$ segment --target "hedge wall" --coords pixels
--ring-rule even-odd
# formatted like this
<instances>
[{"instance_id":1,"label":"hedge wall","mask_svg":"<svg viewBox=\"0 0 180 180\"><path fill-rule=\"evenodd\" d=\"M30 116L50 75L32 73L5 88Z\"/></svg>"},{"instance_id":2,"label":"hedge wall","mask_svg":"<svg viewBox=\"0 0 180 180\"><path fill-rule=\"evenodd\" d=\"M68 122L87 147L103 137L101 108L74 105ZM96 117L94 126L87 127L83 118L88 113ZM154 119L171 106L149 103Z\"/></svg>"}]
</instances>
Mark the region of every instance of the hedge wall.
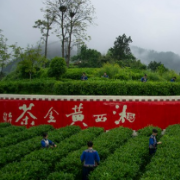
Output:
<instances>
[{"instance_id":1,"label":"hedge wall","mask_svg":"<svg viewBox=\"0 0 180 180\"><path fill-rule=\"evenodd\" d=\"M180 83L162 82L149 82L145 83L130 81L109 80L111 79L107 80L101 80L75 81L77 80L64 82L51 80L43 81L37 80L39 81L26 81L28 82L21 81L11 82L13 81L5 82L1 82L0 85L0 93L15 94L44 94L67 95L180 95Z\"/></svg>"}]
</instances>

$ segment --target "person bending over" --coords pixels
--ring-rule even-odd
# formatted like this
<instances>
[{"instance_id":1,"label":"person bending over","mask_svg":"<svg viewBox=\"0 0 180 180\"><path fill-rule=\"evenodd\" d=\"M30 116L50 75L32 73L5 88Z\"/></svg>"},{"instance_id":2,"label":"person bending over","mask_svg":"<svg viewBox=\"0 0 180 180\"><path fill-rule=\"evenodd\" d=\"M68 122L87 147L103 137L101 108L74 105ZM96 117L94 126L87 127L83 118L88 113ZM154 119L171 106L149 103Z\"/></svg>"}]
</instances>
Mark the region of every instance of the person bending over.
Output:
<instances>
[{"instance_id":1,"label":"person bending over","mask_svg":"<svg viewBox=\"0 0 180 180\"><path fill-rule=\"evenodd\" d=\"M53 142L50 140L48 140L48 134L47 133L43 133L43 138L41 142L41 144L42 148L46 148L51 147L51 148L56 147L58 146Z\"/></svg>"}]
</instances>

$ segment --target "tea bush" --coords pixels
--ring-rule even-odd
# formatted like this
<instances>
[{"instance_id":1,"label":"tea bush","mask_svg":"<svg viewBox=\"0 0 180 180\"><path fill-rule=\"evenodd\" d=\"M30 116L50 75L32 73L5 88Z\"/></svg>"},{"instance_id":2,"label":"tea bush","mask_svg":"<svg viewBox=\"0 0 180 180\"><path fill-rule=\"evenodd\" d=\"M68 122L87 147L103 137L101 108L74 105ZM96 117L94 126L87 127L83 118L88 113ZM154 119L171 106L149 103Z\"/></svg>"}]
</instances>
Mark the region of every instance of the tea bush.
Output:
<instances>
[{"instance_id":1,"label":"tea bush","mask_svg":"<svg viewBox=\"0 0 180 180\"><path fill-rule=\"evenodd\" d=\"M121 128L117 128L113 129L106 133L104 133L97 137L93 142L93 148L97 150L100 156L101 160L101 162L103 161L118 148L122 146L130 137L131 139L132 131L132 130L127 128L119 127ZM85 146L80 149L71 153L69 153L67 157L61 159L61 161L57 163L55 168L57 172L64 172L73 174L75 177L75 179L81 179L81 174L82 164L80 160L80 156L84 150L88 148Z\"/></svg>"},{"instance_id":2,"label":"tea bush","mask_svg":"<svg viewBox=\"0 0 180 180\"><path fill-rule=\"evenodd\" d=\"M13 161L18 161L26 155L38 149L41 149L41 144L40 144L42 137L43 136L37 136L35 137L30 139L7 147L3 148L0 149L0 166L6 165L6 164ZM80 127L76 126L66 126L68 127L58 129L53 131L50 131L48 134L50 138L53 142L58 143L62 141L66 138L70 137L71 135L75 134L80 131ZM41 133L43 132L41 131L42 127L40 128L39 128ZM44 128L43 131L44 131L48 130ZM40 127L39 125L37 128Z\"/></svg>"},{"instance_id":3,"label":"tea bush","mask_svg":"<svg viewBox=\"0 0 180 180\"><path fill-rule=\"evenodd\" d=\"M3 136L13 135L13 133L17 133L21 131L24 131L26 128L23 126L9 126L5 128L1 128L0 133L0 140L1 138L3 142L4 138L7 138Z\"/></svg>"},{"instance_id":4,"label":"tea bush","mask_svg":"<svg viewBox=\"0 0 180 180\"><path fill-rule=\"evenodd\" d=\"M9 127L20 128L25 131L20 132L16 131L13 131L17 133L7 133L10 134L2 138L1 136L0 141L0 146L1 148L4 147L14 144L21 142L21 141L29 139L35 136L42 135L43 132L49 131L54 129L53 126L49 125L42 125L38 126L35 126L28 129L27 129L24 127L11 126ZM4 128L8 130L5 131L7 131L9 130L6 128ZM0 132L2 132L1 130Z\"/></svg>"},{"instance_id":5,"label":"tea bush","mask_svg":"<svg viewBox=\"0 0 180 180\"><path fill-rule=\"evenodd\" d=\"M147 135L145 132L144 135L140 135L137 137L131 139L123 146L116 150L114 154L110 155L105 161L92 172L90 176L90 180L120 180L118 179L124 180L128 180L135 179L135 177L137 177L141 170L141 167L145 165L149 158L149 154L148 143L149 138L147 137L149 133L149 128L147 128Z\"/></svg>"},{"instance_id":6,"label":"tea bush","mask_svg":"<svg viewBox=\"0 0 180 180\"><path fill-rule=\"evenodd\" d=\"M180 179L180 174L179 170L180 164L180 150L179 152L180 146L180 139L179 135L180 129L180 125L172 125L167 128L166 131L165 135L161 138L162 143L159 147L157 153L156 151L156 155L151 159L151 163L146 167L146 170L141 179L142 180L148 180L153 179L158 180L177 179L177 180Z\"/></svg>"},{"instance_id":7,"label":"tea bush","mask_svg":"<svg viewBox=\"0 0 180 180\"><path fill-rule=\"evenodd\" d=\"M55 173L51 173L48 177L47 180L59 180L57 179L62 180L74 180L74 179L73 175L68 173L64 173L54 172Z\"/></svg>"},{"instance_id":8,"label":"tea bush","mask_svg":"<svg viewBox=\"0 0 180 180\"><path fill-rule=\"evenodd\" d=\"M88 141L93 139L103 132L103 129L101 128L89 128L84 130L83 130L76 134L71 136L71 137L64 140L63 142L59 143L55 149L42 149L38 151L35 151L27 155L23 158L23 160L28 161L34 161L38 159L39 160L50 165L54 164L59 161L62 158L72 151L76 150L80 148L86 144L87 142Z\"/></svg>"},{"instance_id":9,"label":"tea bush","mask_svg":"<svg viewBox=\"0 0 180 180\"><path fill-rule=\"evenodd\" d=\"M24 81L9 82L3 83L5 82L0 82L0 93L23 94L45 94L68 95L155 95L153 96L160 95L180 95L180 83L162 82L149 82L145 83L133 81L126 81L112 80L103 78L102 80L91 80L83 81L69 80L64 82L60 81L49 80L45 81L46 80L40 81L32 81L22 82Z\"/></svg>"},{"instance_id":10,"label":"tea bush","mask_svg":"<svg viewBox=\"0 0 180 180\"><path fill-rule=\"evenodd\" d=\"M16 162L12 163L9 167L8 165L0 171L1 176L0 179L3 180L33 180L42 179L46 179L48 170L48 165L43 163L44 162L38 161L22 161L20 162Z\"/></svg>"},{"instance_id":11,"label":"tea bush","mask_svg":"<svg viewBox=\"0 0 180 180\"><path fill-rule=\"evenodd\" d=\"M0 128L5 128L9 126L11 126L11 124L9 123L0 123Z\"/></svg>"}]
</instances>

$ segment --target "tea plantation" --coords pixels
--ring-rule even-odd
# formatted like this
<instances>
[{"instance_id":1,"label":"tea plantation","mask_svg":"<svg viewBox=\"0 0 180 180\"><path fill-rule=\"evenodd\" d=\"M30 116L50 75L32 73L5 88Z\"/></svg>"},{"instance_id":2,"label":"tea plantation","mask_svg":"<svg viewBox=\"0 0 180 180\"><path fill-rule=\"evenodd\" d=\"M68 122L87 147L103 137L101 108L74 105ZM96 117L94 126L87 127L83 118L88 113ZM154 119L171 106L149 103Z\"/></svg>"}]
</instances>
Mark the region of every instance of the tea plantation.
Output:
<instances>
[{"instance_id":1,"label":"tea plantation","mask_svg":"<svg viewBox=\"0 0 180 180\"><path fill-rule=\"evenodd\" d=\"M94 144L94 149L98 150L101 160L100 165L90 174L89 179L92 180L163 180L180 180L180 173L179 169L180 165L180 125L172 125L167 128L165 135L161 136L161 129L157 127L159 133L156 139L162 141L162 144L158 146L158 149L155 156L150 157L148 153L148 140L154 127L150 126L142 129L138 131L138 136L132 137L132 129L122 127L116 128L106 132L101 128L93 127L83 130L82 130L77 126L69 126L55 130L51 125L42 125L26 129L23 127L14 126L6 123L0 123L0 180L56 180L60 179L65 180L81 180L81 175L82 165L80 161L80 154L87 148L86 145L87 141L92 140ZM44 132L48 132L49 139L53 141L57 144L57 148L42 149L40 142L42 138L41 135Z\"/></svg>"}]
</instances>

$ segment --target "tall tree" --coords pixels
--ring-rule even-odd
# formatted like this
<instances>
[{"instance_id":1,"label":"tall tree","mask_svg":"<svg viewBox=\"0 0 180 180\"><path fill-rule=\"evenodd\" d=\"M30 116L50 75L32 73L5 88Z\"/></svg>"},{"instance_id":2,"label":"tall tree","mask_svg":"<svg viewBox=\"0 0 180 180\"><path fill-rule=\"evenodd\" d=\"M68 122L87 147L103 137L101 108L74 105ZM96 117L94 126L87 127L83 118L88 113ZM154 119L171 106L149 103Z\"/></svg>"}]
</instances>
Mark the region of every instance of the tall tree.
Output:
<instances>
[{"instance_id":1,"label":"tall tree","mask_svg":"<svg viewBox=\"0 0 180 180\"><path fill-rule=\"evenodd\" d=\"M112 57L118 60L129 59L127 58L132 58L133 56L130 49L129 44L133 42L130 36L128 37L124 34L121 36L119 36L117 37L115 43L114 41L114 45L111 49L110 47L110 51L112 55Z\"/></svg>"},{"instance_id":2,"label":"tall tree","mask_svg":"<svg viewBox=\"0 0 180 180\"><path fill-rule=\"evenodd\" d=\"M93 6L90 1L91 0L72 0L74 1L69 0L63 1L65 0L46 0L47 8L52 12L56 12L56 24L62 28L59 31L59 27L54 31L58 34L56 35L61 39L62 45L62 57L65 57L65 46L64 48L65 41L67 41L68 47L67 58L66 62L68 67L70 65L69 64L71 53L72 46L83 42L86 40L89 40L90 38L86 33L87 28L89 24L93 24L94 22L94 18L95 10Z\"/></svg>"},{"instance_id":3,"label":"tall tree","mask_svg":"<svg viewBox=\"0 0 180 180\"><path fill-rule=\"evenodd\" d=\"M8 62L11 56L10 52L9 54L8 52L7 37L6 39L2 33L1 35L2 31L0 28L0 69L1 67L0 74L0 78L2 78L3 74L3 70L6 65Z\"/></svg>"},{"instance_id":4,"label":"tall tree","mask_svg":"<svg viewBox=\"0 0 180 180\"><path fill-rule=\"evenodd\" d=\"M41 55L41 51L40 44L37 48L31 47L28 46L25 50L24 52L19 54L19 58L22 60L18 63L18 65L17 69L21 72L22 76L25 77L27 73L28 74L31 81L33 73L35 73L37 68L41 62L39 62L43 59Z\"/></svg>"},{"instance_id":5,"label":"tall tree","mask_svg":"<svg viewBox=\"0 0 180 180\"><path fill-rule=\"evenodd\" d=\"M48 41L49 33L52 28L53 23L54 23L56 18L55 13L50 11L51 10L46 9L46 10L41 9L42 12L44 12L44 19L42 20L38 19L40 20L35 21L35 25L32 27L37 28L39 28L41 32L43 41L45 42L45 46L44 55L46 59L47 57L48 45Z\"/></svg>"}]
</instances>

